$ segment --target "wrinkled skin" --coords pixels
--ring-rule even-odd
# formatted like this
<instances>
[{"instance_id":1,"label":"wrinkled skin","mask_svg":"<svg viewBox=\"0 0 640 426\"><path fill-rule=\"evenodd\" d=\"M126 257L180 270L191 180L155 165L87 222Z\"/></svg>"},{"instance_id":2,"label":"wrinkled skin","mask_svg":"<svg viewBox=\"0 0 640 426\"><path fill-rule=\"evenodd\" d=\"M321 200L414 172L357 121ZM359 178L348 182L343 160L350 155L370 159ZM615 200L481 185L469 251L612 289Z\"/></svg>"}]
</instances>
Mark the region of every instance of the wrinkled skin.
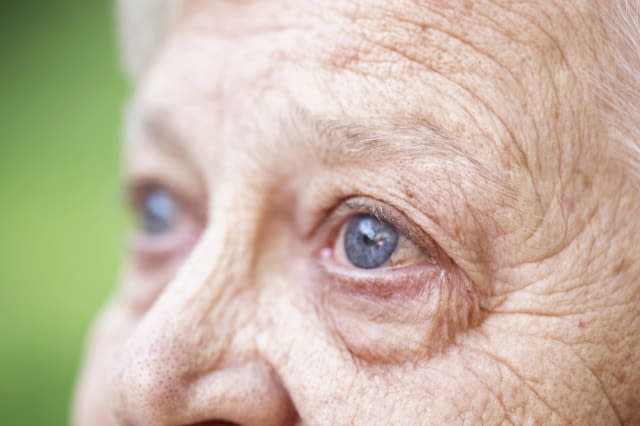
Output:
<instances>
[{"instance_id":1,"label":"wrinkled skin","mask_svg":"<svg viewBox=\"0 0 640 426\"><path fill-rule=\"evenodd\" d=\"M639 197L624 169L610 160L606 122L586 75L598 71L595 56L607 51L600 24L588 1L317 1L189 1L148 70L139 78L127 125L126 172L132 188L151 182L169 188L182 202L180 224L168 236L150 237L135 229L122 282L94 327L76 399L73 419L77 425L179 425L225 421L243 425L576 424L640 424L640 240ZM364 271L347 264L333 248L340 222L334 214L345 199L362 197L396 213L412 238L407 244L425 255L413 263Z\"/></svg>"}]
</instances>

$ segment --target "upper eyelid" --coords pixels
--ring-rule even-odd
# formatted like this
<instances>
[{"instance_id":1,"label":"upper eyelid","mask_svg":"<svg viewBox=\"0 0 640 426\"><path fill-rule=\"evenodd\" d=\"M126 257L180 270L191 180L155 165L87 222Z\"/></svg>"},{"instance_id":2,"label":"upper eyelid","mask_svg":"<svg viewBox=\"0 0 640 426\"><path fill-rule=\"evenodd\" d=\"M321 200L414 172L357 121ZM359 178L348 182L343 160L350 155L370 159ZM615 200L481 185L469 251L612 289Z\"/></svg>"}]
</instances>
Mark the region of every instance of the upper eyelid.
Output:
<instances>
[{"instance_id":1,"label":"upper eyelid","mask_svg":"<svg viewBox=\"0 0 640 426\"><path fill-rule=\"evenodd\" d=\"M386 221L395 227L404 234L413 234L414 232L407 223L407 219L394 209L381 203L368 198L358 197L343 202L345 206L357 212L369 214L379 220ZM405 235L408 237L411 235Z\"/></svg>"},{"instance_id":2,"label":"upper eyelid","mask_svg":"<svg viewBox=\"0 0 640 426\"><path fill-rule=\"evenodd\" d=\"M129 206L136 209L142 208L147 196L157 189L162 189L168 192L173 197L177 199L175 195L176 191L168 185L166 185L155 179L149 178L137 178L139 179L129 181L125 184L124 191L124 197ZM179 200L177 200L179 205Z\"/></svg>"},{"instance_id":3,"label":"upper eyelid","mask_svg":"<svg viewBox=\"0 0 640 426\"><path fill-rule=\"evenodd\" d=\"M361 196L354 196L343 201L335 208L330 212L328 218L315 232L319 232L325 236L323 238L335 239L339 234L340 230L349 219L358 214L369 214L375 217L379 220L383 220L396 227L399 232L410 241L423 250L430 256L434 256L437 249L437 245L426 232L421 230L413 223L401 212L386 203L369 197Z\"/></svg>"},{"instance_id":4,"label":"upper eyelid","mask_svg":"<svg viewBox=\"0 0 640 426\"><path fill-rule=\"evenodd\" d=\"M421 245L421 241L415 241L420 239L415 225L402 213L396 209L384 203L365 197L359 197L348 200L343 204L355 210L360 209L364 209L364 213L370 214L380 220L384 220L397 228L400 233L416 244ZM353 213L358 214L357 211Z\"/></svg>"}]
</instances>

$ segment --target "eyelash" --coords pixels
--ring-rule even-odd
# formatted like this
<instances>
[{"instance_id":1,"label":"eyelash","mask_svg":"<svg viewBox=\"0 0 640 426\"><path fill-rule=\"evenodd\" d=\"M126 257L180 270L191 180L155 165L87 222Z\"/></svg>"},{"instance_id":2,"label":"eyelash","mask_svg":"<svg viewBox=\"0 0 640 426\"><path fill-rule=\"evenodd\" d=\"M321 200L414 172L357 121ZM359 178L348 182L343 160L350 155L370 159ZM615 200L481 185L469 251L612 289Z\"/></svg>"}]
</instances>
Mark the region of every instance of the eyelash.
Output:
<instances>
[{"instance_id":1,"label":"eyelash","mask_svg":"<svg viewBox=\"0 0 640 426\"><path fill-rule=\"evenodd\" d=\"M319 252L320 258L326 258L326 249L334 246L340 236L342 230L351 219L360 214L366 214L387 222L396 228L401 237L405 238L421 250L425 255L429 264L437 263L437 246L428 235L416 228L404 214L381 202L368 197L358 196L344 200L335 209L328 214L328 218L323 225L317 227L315 232L325 236ZM380 268L369 272L371 274L379 273Z\"/></svg>"}]
</instances>

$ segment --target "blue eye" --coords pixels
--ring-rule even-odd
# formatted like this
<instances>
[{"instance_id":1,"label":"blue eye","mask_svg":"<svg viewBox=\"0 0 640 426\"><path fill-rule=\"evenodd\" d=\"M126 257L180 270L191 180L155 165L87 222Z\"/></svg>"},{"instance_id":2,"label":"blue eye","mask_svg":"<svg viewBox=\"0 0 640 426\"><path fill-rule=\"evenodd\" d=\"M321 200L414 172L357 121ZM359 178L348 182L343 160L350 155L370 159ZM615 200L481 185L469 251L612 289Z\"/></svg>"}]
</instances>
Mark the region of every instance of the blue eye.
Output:
<instances>
[{"instance_id":1,"label":"blue eye","mask_svg":"<svg viewBox=\"0 0 640 426\"><path fill-rule=\"evenodd\" d=\"M175 223L178 212L178 206L171 194L166 190L159 188L154 188L147 193L142 200L141 209L141 225L146 233L155 236L167 233L171 230Z\"/></svg>"},{"instance_id":2,"label":"blue eye","mask_svg":"<svg viewBox=\"0 0 640 426\"><path fill-rule=\"evenodd\" d=\"M347 257L354 266L364 269L371 269L379 267L385 264L391 257L395 251L398 245L399 237L398 231L390 224L384 221L378 219L370 215L359 215L352 218L348 224L344 236L344 250Z\"/></svg>"}]
</instances>

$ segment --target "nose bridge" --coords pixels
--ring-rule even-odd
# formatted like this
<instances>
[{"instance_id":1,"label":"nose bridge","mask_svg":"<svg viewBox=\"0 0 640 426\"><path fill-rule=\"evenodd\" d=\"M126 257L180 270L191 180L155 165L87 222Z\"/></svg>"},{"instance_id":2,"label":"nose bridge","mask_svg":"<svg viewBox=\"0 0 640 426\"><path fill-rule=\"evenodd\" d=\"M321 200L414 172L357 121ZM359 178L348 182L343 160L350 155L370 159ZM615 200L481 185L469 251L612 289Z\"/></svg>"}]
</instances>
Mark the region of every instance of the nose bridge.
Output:
<instances>
[{"instance_id":1,"label":"nose bridge","mask_svg":"<svg viewBox=\"0 0 640 426\"><path fill-rule=\"evenodd\" d=\"M250 241L254 230L248 226L236 226L234 216L221 214L219 221L214 217L199 243L176 276L138 326L121 351L113 384L114 396L114 413L122 423L139 425L190 423L189 415L183 410L189 405L188 398L196 391L193 387L200 383L209 382L232 358L234 363L249 362L253 349L246 346L254 339L242 339L243 348L233 344L234 337L239 333L239 324L246 323L239 315L248 316L254 308L252 300L257 299L250 294L250 248L246 241ZM198 419L201 414L193 413L194 419Z\"/></svg>"}]
</instances>

